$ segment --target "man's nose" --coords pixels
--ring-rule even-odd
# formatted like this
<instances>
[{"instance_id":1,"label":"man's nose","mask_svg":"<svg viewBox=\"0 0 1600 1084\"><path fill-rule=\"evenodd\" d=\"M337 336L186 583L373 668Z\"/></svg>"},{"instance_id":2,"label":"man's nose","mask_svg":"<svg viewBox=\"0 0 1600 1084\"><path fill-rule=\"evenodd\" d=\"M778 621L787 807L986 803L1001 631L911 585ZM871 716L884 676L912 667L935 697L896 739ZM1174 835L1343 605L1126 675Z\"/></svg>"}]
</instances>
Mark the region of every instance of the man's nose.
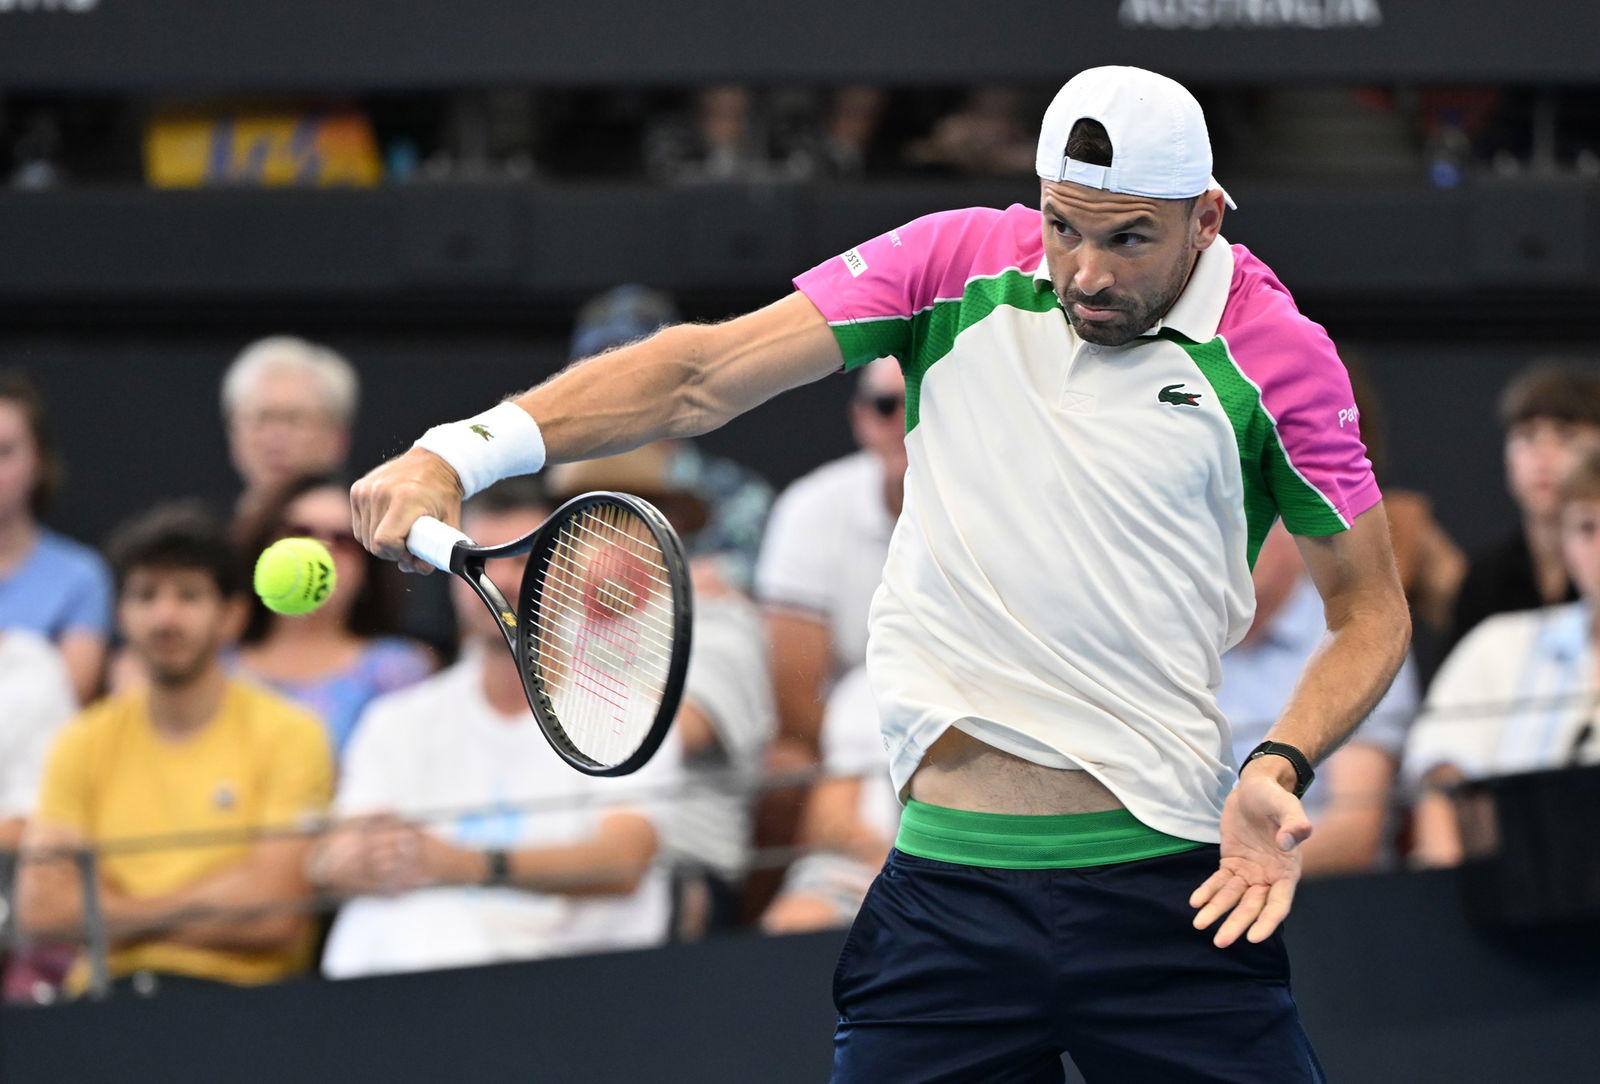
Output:
<instances>
[{"instance_id":1,"label":"man's nose","mask_svg":"<svg viewBox=\"0 0 1600 1084\"><path fill-rule=\"evenodd\" d=\"M1092 296L1108 288L1114 283L1115 279L1106 256L1084 245L1078 254L1078 263L1073 279L1074 288L1083 295Z\"/></svg>"}]
</instances>

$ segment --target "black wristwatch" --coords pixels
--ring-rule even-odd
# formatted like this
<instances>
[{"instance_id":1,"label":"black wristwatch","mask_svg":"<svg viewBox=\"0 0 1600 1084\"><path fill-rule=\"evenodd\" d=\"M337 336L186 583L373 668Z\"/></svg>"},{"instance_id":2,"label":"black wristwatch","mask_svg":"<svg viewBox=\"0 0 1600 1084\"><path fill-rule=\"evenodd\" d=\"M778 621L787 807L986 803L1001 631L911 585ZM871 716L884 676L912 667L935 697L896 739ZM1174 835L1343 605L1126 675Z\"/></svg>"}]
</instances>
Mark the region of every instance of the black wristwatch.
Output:
<instances>
[{"instance_id":1,"label":"black wristwatch","mask_svg":"<svg viewBox=\"0 0 1600 1084\"><path fill-rule=\"evenodd\" d=\"M1297 779L1293 793L1297 798L1302 796L1315 778L1315 774L1308 758L1297 748L1289 744L1270 741L1263 741L1249 753L1240 767L1242 772L1243 767L1259 757L1267 755L1274 755L1284 757L1293 765Z\"/></svg>"},{"instance_id":2,"label":"black wristwatch","mask_svg":"<svg viewBox=\"0 0 1600 1084\"><path fill-rule=\"evenodd\" d=\"M483 883L490 886L501 886L507 884L510 879L510 865L508 852L502 849L493 849L485 852L487 863L486 871Z\"/></svg>"}]
</instances>

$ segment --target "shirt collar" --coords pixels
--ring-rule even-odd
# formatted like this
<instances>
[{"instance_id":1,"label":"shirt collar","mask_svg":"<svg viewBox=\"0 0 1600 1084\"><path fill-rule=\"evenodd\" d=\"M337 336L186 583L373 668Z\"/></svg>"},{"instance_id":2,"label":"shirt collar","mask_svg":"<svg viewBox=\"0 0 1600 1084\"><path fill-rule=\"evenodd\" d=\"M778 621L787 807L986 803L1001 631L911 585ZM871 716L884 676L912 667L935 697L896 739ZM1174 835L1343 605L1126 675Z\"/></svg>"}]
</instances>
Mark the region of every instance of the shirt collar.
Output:
<instances>
[{"instance_id":1,"label":"shirt collar","mask_svg":"<svg viewBox=\"0 0 1600 1084\"><path fill-rule=\"evenodd\" d=\"M1170 327L1195 343L1208 342L1215 337L1231 287L1234 269L1234 257L1231 247L1219 234L1210 246L1202 251L1182 293L1152 333Z\"/></svg>"},{"instance_id":2,"label":"shirt collar","mask_svg":"<svg viewBox=\"0 0 1600 1084\"><path fill-rule=\"evenodd\" d=\"M1163 320L1144 333L1142 337L1153 337L1169 327L1196 343L1208 342L1215 337L1231 287L1234 269L1234 257L1231 247L1219 234L1210 246L1202 251L1184 289ZM1036 289L1054 289L1047 260L1041 255L1041 260L1033 276Z\"/></svg>"}]
</instances>

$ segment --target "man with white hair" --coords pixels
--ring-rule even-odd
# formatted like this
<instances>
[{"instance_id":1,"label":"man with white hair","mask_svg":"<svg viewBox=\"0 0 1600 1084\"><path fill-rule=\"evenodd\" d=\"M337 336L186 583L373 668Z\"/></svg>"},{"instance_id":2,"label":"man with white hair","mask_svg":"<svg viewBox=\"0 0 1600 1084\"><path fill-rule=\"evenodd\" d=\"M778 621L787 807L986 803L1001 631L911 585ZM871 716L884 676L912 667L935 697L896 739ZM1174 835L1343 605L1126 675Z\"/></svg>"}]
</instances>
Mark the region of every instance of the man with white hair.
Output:
<instances>
[{"instance_id":1,"label":"man with white hair","mask_svg":"<svg viewBox=\"0 0 1600 1084\"><path fill-rule=\"evenodd\" d=\"M235 511L244 516L259 506L265 495L295 477L339 470L347 456L359 397L359 381L353 365L333 349L292 336L281 335L260 339L246 346L226 370L221 387L222 412L227 426L231 460L245 486Z\"/></svg>"}]
</instances>

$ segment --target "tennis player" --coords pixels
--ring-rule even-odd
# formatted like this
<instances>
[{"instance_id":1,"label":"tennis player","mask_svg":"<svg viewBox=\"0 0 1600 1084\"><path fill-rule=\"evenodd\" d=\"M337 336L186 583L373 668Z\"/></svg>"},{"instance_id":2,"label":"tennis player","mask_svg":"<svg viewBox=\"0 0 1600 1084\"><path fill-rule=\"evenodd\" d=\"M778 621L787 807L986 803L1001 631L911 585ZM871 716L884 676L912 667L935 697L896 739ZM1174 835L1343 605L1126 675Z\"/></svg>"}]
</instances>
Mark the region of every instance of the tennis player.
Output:
<instances>
[{"instance_id":1,"label":"tennis player","mask_svg":"<svg viewBox=\"0 0 1600 1084\"><path fill-rule=\"evenodd\" d=\"M871 618L868 666L904 811L899 837L848 938L835 975L835 1081L1059 1081L1064 1050L1091 1081L1319 1081L1322 1073L1297 1017L1278 929L1289 910L1310 825L1298 800L1314 769L1379 699L1405 654L1410 627L1347 376L1330 341L1259 259L1219 234L1230 199L1216 183L1202 110L1180 84L1138 68L1095 68L1068 81L1045 114L1038 148L1039 206L949 211L910 222L798 276L796 292L760 311L714 326L676 326L577 366L477 417L437 427L352 488L354 526L374 552L414 568L403 541L420 514L456 521L460 498L505 475L711 429L789 387L889 354L906 372L908 469L904 502ZM1324 603L1329 633L1266 742L1237 771L1215 696L1221 652L1244 636L1253 612L1250 566L1267 528L1280 515L1295 536Z\"/></svg>"}]
</instances>

